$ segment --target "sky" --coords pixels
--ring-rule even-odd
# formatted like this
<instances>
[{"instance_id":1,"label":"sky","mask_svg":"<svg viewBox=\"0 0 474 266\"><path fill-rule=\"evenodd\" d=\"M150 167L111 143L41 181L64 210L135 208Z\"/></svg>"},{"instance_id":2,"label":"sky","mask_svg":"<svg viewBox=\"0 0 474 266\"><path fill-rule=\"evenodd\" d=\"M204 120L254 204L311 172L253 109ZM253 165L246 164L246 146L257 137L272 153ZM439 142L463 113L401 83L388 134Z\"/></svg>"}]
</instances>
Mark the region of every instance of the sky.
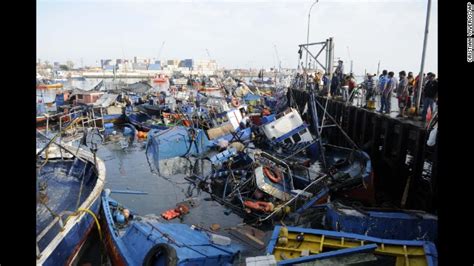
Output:
<instances>
[{"instance_id":1,"label":"sky","mask_svg":"<svg viewBox=\"0 0 474 266\"><path fill-rule=\"evenodd\" d=\"M174 0L37 0L37 58L54 62L72 61L77 65L91 66L98 65L101 59L131 58L135 56L148 58L171 59L216 59L219 67L232 68L267 68L278 66L278 60L283 68L296 68L298 63L298 44L306 43L309 8L315 0ZM427 6L427 0L358 0L319 0L311 10L309 42L319 42L333 36L335 45L335 58L341 58L346 64L345 71L349 70L349 61L353 60L353 73L376 72L379 60L381 69L397 72L401 70L419 72L421 61ZM437 72L438 56L438 0L433 0L432 4L425 64L425 72ZM319 51L316 47L312 49L313 54ZM319 62L325 62L323 56Z\"/></svg>"}]
</instances>

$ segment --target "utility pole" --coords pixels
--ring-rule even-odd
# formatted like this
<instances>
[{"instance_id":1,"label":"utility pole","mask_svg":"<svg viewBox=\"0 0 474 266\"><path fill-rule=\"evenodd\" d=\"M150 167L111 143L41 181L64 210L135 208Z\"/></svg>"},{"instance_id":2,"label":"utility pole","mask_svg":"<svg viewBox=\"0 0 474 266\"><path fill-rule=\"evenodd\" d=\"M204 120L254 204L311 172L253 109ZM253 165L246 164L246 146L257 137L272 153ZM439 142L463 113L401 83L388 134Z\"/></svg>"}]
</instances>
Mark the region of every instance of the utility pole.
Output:
<instances>
[{"instance_id":1,"label":"utility pole","mask_svg":"<svg viewBox=\"0 0 474 266\"><path fill-rule=\"evenodd\" d=\"M428 0L427 9L427 14L426 18L425 31L423 47L421 65L420 71L419 78L417 93L417 99L416 108L417 114L419 111L421 93L423 81L423 76L425 57L427 44L427 40L429 29L430 12L431 4L431 0Z\"/></svg>"},{"instance_id":2,"label":"utility pole","mask_svg":"<svg viewBox=\"0 0 474 266\"><path fill-rule=\"evenodd\" d=\"M313 7L316 3L318 3L319 0L316 0L311 6L309 11L308 14L308 19L307 36L307 47L305 48L309 49L309 40L310 24L310 17L311 11ZM305 67L308 68L308 52L306 52Z\"/></svg>"},{"instance_id":3,"label":"utility pole","mask_svg":"<svg viewBox=\"0 0 474 266\"><path fill-rule=\"evenodd\" d=\"M352 74L353 66L353 61L350 55L349 47L347 45L347 50L350 63L350 72L348 73Z\"/></svg>"}]
</instances>

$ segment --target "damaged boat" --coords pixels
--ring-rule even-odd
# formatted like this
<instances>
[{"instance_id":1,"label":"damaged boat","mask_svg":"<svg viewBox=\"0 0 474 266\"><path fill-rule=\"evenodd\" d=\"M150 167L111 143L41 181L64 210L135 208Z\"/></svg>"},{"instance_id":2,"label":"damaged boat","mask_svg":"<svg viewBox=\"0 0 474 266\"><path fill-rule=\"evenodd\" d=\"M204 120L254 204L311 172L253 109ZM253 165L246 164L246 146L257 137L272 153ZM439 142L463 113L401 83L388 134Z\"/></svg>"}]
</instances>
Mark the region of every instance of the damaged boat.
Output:
<instances>
[{"instance_id":1,"label":"damaged boat","mask_svg":"<svg viewBox=\"0 0 474 266\"><path fill-rule=\"evenodd\" d=\"M37 265L68 265L74 262L78 253L85 242L94 225L98 225L97 217L100 207L100 194L103 188L105 180L105 166L102 160L98 158L93 154L80 148L56 143L54 138L37 151L37 174L36 235Z\"/></svg>"},{"instance_id":2,"label":"damaged boat","mask_svg":"<svg viewBox=\"0 0 474 266\"><path fill-rule=\"evenodd\" d=\"M271 115L262 117L262 123L255 132L257 136L253 141L254 147L246 147L241 142L239 151L231 144L228 150L209 158L214 170L206 176L192 175L188 179L205 191L211 194L212 198L245 218L258 222L282 219L292 212L301 211L317 203L324 203L330 195L350 195L355 198L355 192L363 191L361 199L372 198L372 189L373 178L370 157L362 151L324 144L324 153L321 152L321 142L317 141L309 131L309 127L302 119L297 110L290 108L278 115Z\"/></svg>"},{"instance_id":3,"label":"damaged boat","mask_svg":"<svg viewBox=\"0 0 474 266\"><path fill-rule=\"evenodd\" d=\"M275 226L272 236L267 246L267 254L272 254L279 265L291 265L312 262L318 262L325 265L358 264L383 265L426 265L433 266L438 265L436 246L431 242L426 241L400 240L385 239L356 234L314 229L294 227L287 227Z\"/></svg>"},{"instance_id":4,"label":"damaged boat","mask_svg":"<svg viewBox=\"0 0 474 266\"><path fill-rule=\"evenodd\" d=\"M158 216L139 216L109 197L110 191L106 190L102 193L102 207L103 227L105 231L105 243L113 265L231 265L240 256L240 246L229 242L229 238L203 231L196 227L184 224L168 223Z\"/></svg>"}]
</instances>

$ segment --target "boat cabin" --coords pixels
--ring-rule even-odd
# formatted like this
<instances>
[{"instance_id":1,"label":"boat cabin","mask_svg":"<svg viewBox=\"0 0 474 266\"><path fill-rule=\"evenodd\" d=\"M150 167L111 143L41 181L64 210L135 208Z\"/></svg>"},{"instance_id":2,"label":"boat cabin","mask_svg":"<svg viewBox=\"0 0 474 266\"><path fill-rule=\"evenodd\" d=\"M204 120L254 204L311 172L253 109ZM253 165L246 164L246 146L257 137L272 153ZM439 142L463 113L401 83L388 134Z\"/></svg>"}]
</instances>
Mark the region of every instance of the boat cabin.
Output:
<instances>
[{"instance_id":1,"label":"boat cabin","mask_svg":"<svg viewBox=\"0 0 474 266\"><path fill-rule=\"evenodd\" d=\"M313 141L313 137L309 131L308 126L302 119L300 115L297 110L292 108L288 108L287 110L277 115L273 115L267 116L262 119L263 124L262 126L262 130L269 141L273 142L289 144L294 144L302 142L308 142Z\"/></svg>"},{"instance_id":2,"label":"boat cabin","mask_svg":"<svg viewBox=\"0 0 474 266\"><path fill-rule=\"evenodd\" d=\"M85 92L80 92L74 93L75 99L73 99L73 104L76 105L81 105L79 104L88 105L93 104L105 93L103 92L99 92L95 91L93 92L83 91ZM73 96L69 97L72 98L72 97Z\"/></svg>"}]
</instances>

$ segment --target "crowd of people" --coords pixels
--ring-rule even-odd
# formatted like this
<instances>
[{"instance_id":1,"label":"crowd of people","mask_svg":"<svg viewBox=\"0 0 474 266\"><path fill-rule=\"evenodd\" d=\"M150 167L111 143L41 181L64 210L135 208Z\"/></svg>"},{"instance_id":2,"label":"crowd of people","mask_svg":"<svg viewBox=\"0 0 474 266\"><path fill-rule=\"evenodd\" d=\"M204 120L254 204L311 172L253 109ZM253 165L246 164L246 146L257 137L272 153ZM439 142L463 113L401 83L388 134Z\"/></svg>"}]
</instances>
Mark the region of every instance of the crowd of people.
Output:
<instances>
[{"instance_id":1,"label":"crowd of people","mask_svg":"<svg viewBox=\"0 0 474 266\"><path fill-rule=\"evenodd\" d=\"M392 110L391 101L394 94L398 101L399 113L396 117L407 117L409 113L415 113L414 109L417 105L418 101L418 91L420 78L419 75L415 77L412 72L400 71L397 78L393 71L383 70L381 75L377 79L375 74L367 73L362 83L358 84L352 73L348 74L344 74L344 68L343 61L339 60L331 80L329 74L318 71L316 73L308 75L308 81L306 85L314 88L322 95L329 95L332 97L341 96L343 101L350 102L354 100L356 94L360 95L365 101L364 107L367 107L368 103L377 101L380 103L378 112L386 114L390 114ZM420 120L424 121L430 107L433 113L437 105L438 93L438 81L434 73L430 72L423 75L423 82L421 91L420 112L416 112L421 115ZM301 77L307 74L303 73Z\"/></svg>"}]
</instances>

